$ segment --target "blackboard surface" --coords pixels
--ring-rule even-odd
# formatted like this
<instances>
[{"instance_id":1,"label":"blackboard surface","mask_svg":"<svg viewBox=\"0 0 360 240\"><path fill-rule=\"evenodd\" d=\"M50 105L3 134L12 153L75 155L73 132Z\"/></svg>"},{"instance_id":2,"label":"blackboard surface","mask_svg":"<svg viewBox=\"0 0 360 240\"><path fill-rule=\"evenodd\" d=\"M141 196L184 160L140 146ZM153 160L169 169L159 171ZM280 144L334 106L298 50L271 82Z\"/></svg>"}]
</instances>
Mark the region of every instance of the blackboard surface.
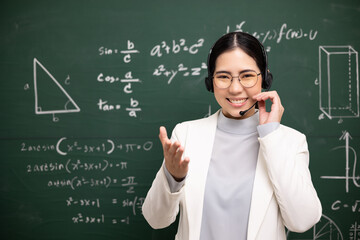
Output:
<instances>
[{"instance_id":1,"label":"blackboard surface","mask_svg":"<svg viewBox=\"0 0 360 240\"><path fill-rule=\"evenodd\" d=\"M246 31L259 38L268 52L269 67L274 76L273 89L279 92L285 111L282 122L306 134L310 152L310 165L313 181L323 205L323 218L315 227L303 234L288 233L288 239L360 239L360 165L357 158L360 152L359 85L358 52L360 48L360 2L352 0L286 1L240 1L236 0L208 1L18 1L1 1L0 8L0 50L1 94L0 143L1 239L110 239L173 239L176 231L176 223L164 230L152 230L141 215L141 205L155 175L162 162L162 148L157 138L159 126L165 125L170 133L177 122L205 117L219 109L212 94L206 91L203 80L207 74L206 60L210 47L217 38L229 31Z\"/></svg>"}]
</instances>

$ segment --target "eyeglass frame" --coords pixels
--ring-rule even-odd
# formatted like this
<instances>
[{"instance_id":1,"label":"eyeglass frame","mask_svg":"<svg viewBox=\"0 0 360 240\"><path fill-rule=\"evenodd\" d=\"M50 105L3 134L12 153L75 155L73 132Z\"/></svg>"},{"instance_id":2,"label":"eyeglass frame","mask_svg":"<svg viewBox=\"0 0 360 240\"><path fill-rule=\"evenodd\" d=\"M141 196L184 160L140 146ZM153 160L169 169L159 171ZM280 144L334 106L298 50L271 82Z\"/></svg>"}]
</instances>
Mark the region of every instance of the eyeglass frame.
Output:
<instances>
[{"instance_id":1,"label":"eyeglass frame","mask_svg":"<svg viewBox=\"0 0 360 240\"><path fill-rule=\"evenodd\" d=\"M214 83L216 86L217 87L221 89L226 89L230 87L232 83L234 78L237 77L240 84L245 88L251 88L255 86L259 78L258 77L258 76L262 74L260 73L262 72L258 73L254 70L244 70L243 72L242 70L238 76L232 76L229 72L223 71L218 72L213 75L215 75L221 73L225 73L230 75L231 76L230 85L228 87L224 88L222 88L218 87L214 81L215 76L212 76L212 79ZM257 76L257 79L255 83L251 87L247 87L242 84L240 79L240 75L243 73L247 73L245 72L254 72Z\"/></svg>"}]
</instances>

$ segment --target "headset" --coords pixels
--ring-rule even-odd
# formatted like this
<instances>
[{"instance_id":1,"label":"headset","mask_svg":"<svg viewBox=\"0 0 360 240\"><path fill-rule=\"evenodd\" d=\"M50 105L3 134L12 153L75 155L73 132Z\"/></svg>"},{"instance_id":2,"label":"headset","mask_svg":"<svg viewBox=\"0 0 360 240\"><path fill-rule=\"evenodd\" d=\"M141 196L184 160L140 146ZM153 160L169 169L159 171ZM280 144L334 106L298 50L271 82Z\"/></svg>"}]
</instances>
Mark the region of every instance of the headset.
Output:
<instances>
[{"instance_id":1,"label":"headset","mask_svg":"<svg viewBox=\"0 0 360 240\"><path fill-rule=\"evenodd\" d=\"M256 41L261 48L263 57L265 63L265 67L264 72L262 72L263 79L262 84L262 88L266 90L264 91L268 91L270 89L272 82L273 78L272 75L268 69L268 64L267 55L263 45L260 43L258 39L249 34L245 33L242 34L246 34L252 38L256 40ZM209 92L213 92L214 91L213 86L213 76L210 76L210 71L209 67L212 50L216 43L211 47L207 60L208 74L209 75L205 78L205 82L206 88Z\"/></svg>"}]
</instances>

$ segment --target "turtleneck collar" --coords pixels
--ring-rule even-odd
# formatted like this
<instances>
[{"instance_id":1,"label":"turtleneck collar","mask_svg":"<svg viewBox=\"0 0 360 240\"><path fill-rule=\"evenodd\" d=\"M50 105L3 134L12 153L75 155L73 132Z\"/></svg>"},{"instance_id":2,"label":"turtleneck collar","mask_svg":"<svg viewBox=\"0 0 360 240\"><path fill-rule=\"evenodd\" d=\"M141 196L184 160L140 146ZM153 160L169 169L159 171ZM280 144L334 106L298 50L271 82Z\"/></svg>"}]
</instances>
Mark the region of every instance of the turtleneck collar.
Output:
<instances>
[{"instance_id":1,"label":"turtleneck collar","mask_svg":"<svg viewBox=\"0 0 360 240\"><path fill-rule=\"evenodd\" d=\"M257 132L257 127L259 124L259 115L258 111L253 115L247 118L243 119L237 119L227 118L227 117L223 115L221 109L218 118L217 128L223 131L228 133L241 135L255 133L253 132Z\"/></svg>"}]
</instances>

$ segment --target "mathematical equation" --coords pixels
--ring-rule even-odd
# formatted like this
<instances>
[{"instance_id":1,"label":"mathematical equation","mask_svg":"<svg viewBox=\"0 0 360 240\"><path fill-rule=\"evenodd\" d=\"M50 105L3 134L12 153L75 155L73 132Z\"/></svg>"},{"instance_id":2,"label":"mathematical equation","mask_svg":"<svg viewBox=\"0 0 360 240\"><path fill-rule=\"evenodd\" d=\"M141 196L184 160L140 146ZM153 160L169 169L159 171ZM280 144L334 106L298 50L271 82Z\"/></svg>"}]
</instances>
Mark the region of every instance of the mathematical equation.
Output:
<instances>
[{"instance_id":1,"label":"mathematical equation","mask_svg":"<svg viewBox=\"0 0 360 240\"><path fill-rule=\"evenodd\" d=\"M118 103L118 100L112 100L101 98L100 97L96 104L99 111L106 112L123 110L123 109L127 112L130 117L137 118L138 116L138 112L142 111L139 100L138 101L135 97L131 97L128 102L130 103L124 107L122 104ZM110 83L119 82L125 84L122 88L124 93L128 94L132 94L134 92L132 84L141 82L141 80L132 76L132 71L128 71L123 78L116 77L112 76L106 76L102 73L99 74L97 78L97 82L102 83ZM132 55L135 54L140 53L140 51L135 49L135 43L128 39L127 44L127 48L124 50L120 50L117 48L109 48L102 46L98 49L99 56L107 56L119 54L123 55L123 62L127 64L132 61Z\"/></svg>"},{"instance_id":2,"label":"mathematical equation","mask_svg":"<svg viewBox=\"0 0 360 240\"><path fill-rule=\"evenodd\" d=\"M350 204L346 203L342 203L342 201L340 200L335 200L331 206L331 209L335 211L337 211L341 209L351 209L351 211L355 213L356 212L360 212L360 200L355 200L354 203Z\"/></svg>"},{"instance_id":3,"label":"mathematical equation","mask_svg":"<svg viewBox=\"0 0 360 240\"><path fill-rule=\"evenodd\" d=\"M112 185L119 185L119 183L121 187L125 187L127 188L126 193L132 194L136 192L134 187L138 184L135 180L135 176L129 176L125 178L120 179L107 176L100 178L91 178L93 177L88 178L81 176L73 176L75 177L61 179L49 180L47 184L47 187L52 188L65 188L67 187L73 190L80 189L78 188L85 187L92 187L90 188L99 187L103 187L108 188Z\"/></svg>"},{"instance_id":4,"label":"mathematical equation","mask_svg":"<svg viewBox=\"0 0 360 240\"><path fill-rule=\"evenodd\" d=\"M124 63L130 63L132 59L132 54L135 54L140 53L139 51L135 49L135 43L129 40L127 42L127 48L123 50L119 50L118 48L108 48L103 46L99 47L98 52L99 55L102 56L108 55L119 54L123 55L123 59Z\"/></svg>"},{"instance_id":5,"label":"mathematical equation","mask_svg":"<svg viewBox=\"0 0 360 240\"><path fill-rule=\"evenodd\" d=\"M360 226L356 221L355 223L351 225L349 235L349 240L360 240Z\"/></svg>"},{"instance_id":6,"label":"mathematical equation","mask_svg":"<svg viewBox=\"0 0 360 240\"><path fill-rule=\"evenodd\" d=\"M90 199L81 198L79 199L69 196L65 201L67 207L73 207L94 208L101 209L102 204L107 205L111 204L115 208L118 206L122 208L126 211L128 209L132 216L136 216L142 212L141 208L145 199L144 197L135 196L131 198L126 198L122 199L114 198L107 200L102 200L98 198ZM90 216L79 213L71 219L74 224L104 224L108 223L115 224L122 223L126 224L130 224L130 216L126 216L125 218L121 218L107 217L102 213L97 216Z\"/></svg>"},{"instance_id":7,"label":"mathematical equation","mask_svg":"<svg viewBox=\"0 0 360 240\"><path fill-rule=\"evenodd\" d=\"M104 214L101 214L97 216L91 216L85 215L82 213L78 213L76 216L72 217L72 220L74 224L105 224L108 222L112 222L110 223L115 224L122 223L128 225L130 224L130 217L128 216L124 218L111 218L107 219Z\"/></svg>"},{"instance_id":8,"label":"mathematical equation","mask_svg":"<svg viewBox=\"0 0 360 240\"><path fill-rule=\"evenodd\" d=\"M102 203L103 204L105 205L110 204L117 206L121 206L123 208L129 208L134 216L135 216L140 212L141 214L141 209L144 201L145 199L144 197L134 196L132 199L126 198L122 200L116 199L118 198L113 198L110 200L100 200L99 198L91 199L78 199L71 197L69 197L66 201L66 206L69 207L74 206L78 206L88 208L88 207L101 208Z\"/></svg>"},{"instance_id":9,"label":"mathematical equation","mask_svg":"<svg viewBox=\"0 0 360 240\"><path fill-rule=\"evenodd\" d=\"M204 63L201 64L201 66L192 68L186 67L181 62L176 69L166 69L164 65L162 64L160 65L154 70L153 75L156 76L165 76L170 78L167 80L167 84L170 84L175 76L179 73L180 74L182 73L184 77L191 76L197 76L201 75L201 71L207 69L207 65Z\"/></svg>"},{"instance_id":10,"label":"mathematical equation","mask_svg":"<svg viewBox=\"0 0 360 240\"><path fill-rule=\"evenodd\" d=\"M198 53L200 48L203 47L204 39L200 38L194 43L188 44L186 39L182 38L178 40L172 40L170 44L164 41L152 47L150 51L150 56L155 57L162 57L163 55L176 54L183 52L186 52L193 55ZM96 103L98 111L107 112L120 111L125 110L130 117L136 118L142 110L139 100L135 97L130 98L127 105L121 104L122 101L100 97ZM130 94L134 93L133 85L132 84L141 82L141 79L132 77L132 71L125 73L125 77L121 77L109 75L100 72L97 77L97 82L104 84L122 83L122 91L126 94ZM169 70L165 69L164 65L161 65L155 69L153 75L158 77L163 76L168 76L167 83L170 84L178 72L183 72L183 77L194 76L200 76L200 71L207 68L206 64L202 63L200 67L185 67L184 64L180 64L176 70ZM113 48L102 46L98 48L98 55L103 57L106 56L119 55L123 56L123 62L127 64L132 62L132 58L133 54L137 54L141 52L136 49L134 41L127 40L127 45L125 49L121 50L118 48Z\"/></svg>"},{"instance_id":11,"label":"mathematical equation","mask_svg":"<svg viewBox=\"0 0 360 240\"><path fill-rule=\"evenodd\" d=\"M75 194L64 199L67 207L74 210L67 220L74 224L130 224L132 218L139 216L141 217L141 210L144 200L144 196L136 196L137 186L142 186L135 174L127 172L132 171L130 163L137 153L149 153L153 148L153 142L146 140L139 140L132 142L126 142L120 140L110 139L69 139L65 136L50 143L39 143L35 141L21 142L18 150L26 155L31 154L54 153L57 159L51 159L45 162L25 163L26 173L31 177L36 176L36 179L40 181L37 185L50 191L67 191L71 194ZM126 154L127 160L115 158L107 158L105 157L116 152ZM116 197L99 197L99 192L105 192L110 193L116 188ZM109 215L108 211L119 208L119 214L113 214ZM97 214L92 211L87 211L91 208L101 211ZM87 155L92 158L86 158Z\"/></svg>"},{"instance_id":12,"label":"mathematical equation","mask_svg":"<svg viewBox=\"0 0 360 240\"><path fill-rule=\"evenodd\" d=\"M191 54L195 54L198 53L198 49L203 46L204 40L205 39L201 38L199 39L198 39L197 43L190 45L192 46L187 46L186 41L185 39L181 39L178 41L174 40L173 39L171 44L169 45L166 41L162 41L161 44L154 46L150 52L150 56L155 56L160 57L164 54L168 54L172 53L173 54L177 54L181 52L187 52Z\"/></svg>"},{"instance_id":13,"label":"mathematical equation","mask_svg":"<svg viewBox=\"0 0 360 240\"><path fill-rule=\"evenodd\" d=\"M132 84L133 83L139 83L141 82L140 79L132 77L132 72L130 71L124 75L124 77L113 76L109 75L104 76L103 72L99 74L97 78L97 81L101 83L106 83L110 84L117 83L123 83L123 92L127 94L129 94L133 93Z\"/></svg>"},{"instance_id":14,"label":"mathematical equation","mask_svg":"<svg viewBox=\"0 0 360 240\"><path fill-rule=\"evenodd\" d=\"M146 141L143 143L118 143L111 139L107 139L99 143L88 143L92 140L86 143L83 143L78 140L71 140L66 137L63 137L58 140L56 144L31 144L23 142L20 147L20 152L39 152L56 151L60 155L64 156L70 153L105 153L109 155L115 152L116 150L123 151L126 153L138 151L150 151L153 147L153 141Z\"/></svg>"},{"instance_id":15,"label":"mathematical equation","mask_svg":"<svg viewBox=\"0 0 360 240\"><path fill-rule=\"evenodd\" d=\"M108 223L115 224L122 223L128 225L130 224L130 216L126 216L125 218L121 218L107 217L103 214L99 214L98 216L89 216L79 212L76 216L72 217L72 222L75 224L104 224ZM125 199L120 201L120 205L124 208L130 208L133 216L137 216L137 212L141 213L141 209L145 198L136 196L132 199ZM85 199L81 199L77 200L70 197L65 201L68 207L74 206L93 207L100 208L100 200L98 199L93 200ZM111 203L114 205L119 205L118 199L113 198Z\"/></svg>"},{"instance_id":16,"label":"mathematical equation","mask_svg":"<svg viewBox=\"0 0 360 240\"><path fill-rule=\"evenodd\" d=\"M271 29L260 32L255 31L251 33L254 37L258 38L263 44L268 41L276 41L277 45L278 44L283 40L287 40L306 39L311 41L315 40L318 34L318 31L313 29L305 30L303 28L296 26L297 27L291 26L289 28L287 23L283 23L278 29L276 28ZM244 29L246 22L247 21L243 21L239 24L236 24L235 27L231 27L228 25L226 29L227 33L232 31L245 32L250 32L245 29Z\"/></svg>"},{"instance_id":17,"label":"mathematical equation","mask_svg":"<svg viewBox=\"0 0 360 240\"><path fill-rule=\"evenodd\" d=\"M128 162L124 161L120 161L119 163L110 163L108 160L104 159L101 161L96 163L92 162L84 162L79 159L74 160L70 159L68 159L68 160L65 164L61 163L54 162L38 164L29 164L26 166L27 170L27 173L44 172L48 172L65 171L68 173L73 173L73 172L82 170L86 172L87 171L99 171L103 172L111 168L118 168L121 170L126 170Z\"/></svg>"}]
</instances>

